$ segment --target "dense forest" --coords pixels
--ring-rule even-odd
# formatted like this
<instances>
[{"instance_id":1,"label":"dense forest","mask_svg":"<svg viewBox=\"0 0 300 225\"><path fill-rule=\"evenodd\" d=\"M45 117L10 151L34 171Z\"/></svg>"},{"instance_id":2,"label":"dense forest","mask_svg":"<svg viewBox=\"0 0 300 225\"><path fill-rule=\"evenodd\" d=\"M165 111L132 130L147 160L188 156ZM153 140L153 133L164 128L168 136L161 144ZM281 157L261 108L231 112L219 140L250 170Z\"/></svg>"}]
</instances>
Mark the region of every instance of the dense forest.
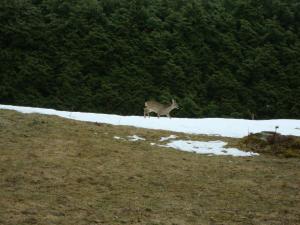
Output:
<instances>
[{"instance_id":1,"label":"dense forest","mask_svg":"<svg viewBox=\"0 0 300 225\"><path fill-rule=\"evenodd\" d=\"M144 100L154 99L166 103L170 102L172 98L176 99L181 108L171 113L179 117L224 117L249 118L253 112L257 119L274 118L300 118L300 0L117 0L0 0L0 104L8 104L54 108L66 110L111 113L126 115L143 115Z\"/></svg>"}]
</instances>

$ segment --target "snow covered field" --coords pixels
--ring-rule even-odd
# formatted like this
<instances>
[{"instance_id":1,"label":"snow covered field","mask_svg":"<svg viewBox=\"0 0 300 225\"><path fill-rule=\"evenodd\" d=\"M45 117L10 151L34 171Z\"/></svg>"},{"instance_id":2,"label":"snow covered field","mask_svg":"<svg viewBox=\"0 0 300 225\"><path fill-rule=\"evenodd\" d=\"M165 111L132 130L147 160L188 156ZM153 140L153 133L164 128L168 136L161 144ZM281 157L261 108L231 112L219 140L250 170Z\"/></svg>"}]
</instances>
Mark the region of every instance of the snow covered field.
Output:
<instances>
[{"instance_id":1,"label":"snow covered field","mask_svg":"<svg viewBox=\"0 0 300 225\"><path fill-rule=\"evenodd\" d=\"M279 126L278 132L285 135L291 135L300 136L300 120L283 119L271 120L256 120L234 119L212 118L191 119L185 118L161 118L159 119L155 117L147 118L140 116L123 116L106 114L74 112L61 111L50 109L27 107L23 107L7 105L0 105L0 109L9 109L24 113L35 113L60 116L66 118L82 121L105 123L115 125L125 125L153 129L157 129L195 134L218 135L226 137L231 137L240 138L247 135L250 131L253 133L263 131L274 131L276 126Z\"/></svg>"}]
</instances>

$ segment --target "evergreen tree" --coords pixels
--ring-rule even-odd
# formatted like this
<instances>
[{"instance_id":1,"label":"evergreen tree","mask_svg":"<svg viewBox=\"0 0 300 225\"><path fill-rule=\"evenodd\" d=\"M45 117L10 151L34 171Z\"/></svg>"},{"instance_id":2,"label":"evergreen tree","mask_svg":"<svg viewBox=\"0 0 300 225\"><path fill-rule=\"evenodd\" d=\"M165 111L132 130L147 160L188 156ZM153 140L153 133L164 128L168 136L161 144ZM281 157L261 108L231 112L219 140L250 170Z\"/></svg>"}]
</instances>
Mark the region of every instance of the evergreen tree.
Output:
<instances>
[{"instance_id":1,"label":"evergreen tree","mask_svg":"<svg viewBox=\"0 0 300 225\"><path fill-rule=\"evenodd\" d=\"M250 118L253 113L257 119L274 118L300 118L300 5L297 0L258 1L251 0L222 1L194 0L187 1L177 0L101 0L1 0L0 8L0 103L54 108L66 110L77 110L106 113L133 114L142 115L144 101L152 98L167 104L175 97L181 109L174 112L177 117L227 117Z\"/></svg>"}]
</instances>

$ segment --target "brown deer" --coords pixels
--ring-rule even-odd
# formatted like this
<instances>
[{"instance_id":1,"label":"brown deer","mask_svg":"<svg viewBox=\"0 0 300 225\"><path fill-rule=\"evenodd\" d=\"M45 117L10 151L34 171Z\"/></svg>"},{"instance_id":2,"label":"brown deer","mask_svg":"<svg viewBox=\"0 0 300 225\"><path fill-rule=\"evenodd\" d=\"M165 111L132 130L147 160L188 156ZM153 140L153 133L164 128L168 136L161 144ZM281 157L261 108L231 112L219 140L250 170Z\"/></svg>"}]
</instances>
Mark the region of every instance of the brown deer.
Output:
<instances>
[{"instance_id":1,"label":"brown deer","mask_svg":"<svg viewBox=\"0 0 300 225\"><path fill-rule=\"evenodd\" d=\"M171 105L165 105L155 101L146 101L145 104L144 113L144 117L148 116L149 118L151 112L155 112L156 113L158 118L163 115L165 115L170 118L170 112L174 109L178 109L179 107L175 100L173 98L172 101Z\"/></svg>"}]
</instances>

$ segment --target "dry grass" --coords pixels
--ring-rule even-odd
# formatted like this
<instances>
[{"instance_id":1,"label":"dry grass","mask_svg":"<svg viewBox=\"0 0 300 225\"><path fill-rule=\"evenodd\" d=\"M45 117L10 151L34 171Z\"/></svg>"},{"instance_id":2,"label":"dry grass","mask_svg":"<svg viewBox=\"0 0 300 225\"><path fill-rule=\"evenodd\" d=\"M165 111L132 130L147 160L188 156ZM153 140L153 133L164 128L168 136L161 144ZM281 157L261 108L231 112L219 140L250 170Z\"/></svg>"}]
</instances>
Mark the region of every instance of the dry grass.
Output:
<instances>
[{"instance_id":1,"label":"dry grass","mask_svg":"<svg viewBox=\"0 0 300 225\"><path fill-rule=\"evenodd\" d=\"M129 127L120 127L101 124L79 122L51 116L27 115L1 110L0 119L0 224L39 224L43 225L52 224L72 225L91 224L130 224L153 225L164 224L168 225L185 224L300 224L300 159L289 159L264 156L249 158L238 158L227 156L208 156L152 146L148 143L156 141L162 136L169 136L170 132L148 130ZM133 134L145 137L148 141L132 142L112 139L115 135L124 137ZM191 136L190 139L198 140L219 139L215 137ZM233 139L225 139L233 145L238 141ZM177 134L186 139L185 134Z\"/></svg>"}]
</instances>

